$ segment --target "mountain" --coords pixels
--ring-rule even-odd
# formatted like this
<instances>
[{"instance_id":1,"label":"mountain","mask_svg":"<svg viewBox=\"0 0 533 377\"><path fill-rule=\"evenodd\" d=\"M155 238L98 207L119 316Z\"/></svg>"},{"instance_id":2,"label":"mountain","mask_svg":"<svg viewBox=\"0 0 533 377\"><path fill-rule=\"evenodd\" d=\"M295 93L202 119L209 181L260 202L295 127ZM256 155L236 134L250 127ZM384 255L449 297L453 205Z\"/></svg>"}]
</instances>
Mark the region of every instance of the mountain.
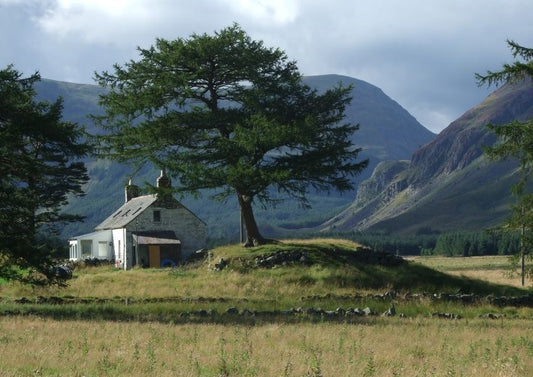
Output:
<instances>
[{"instance_id":1,"label":"mountain","mask_svg":"<svg viewBox=\"0 0 533 377\"><path fill-rule=\"evenodd\" d=\"M434 138L435 134L424 127L408 112L395 101L390 98L379 88L364 81L340 75L305 76L303 82L311 87L321 91L340 83L353 86L352 101L345 111L347 121L360 124L360 130L354 134L353 143L363 149L362 155L370 157L371 166L375 166L381 161L409 158L413 151L424 145ZM373 169L368 168L365 174L369 176Z\"/></svg>"},{"instance_id":2,"label":"mountain","mask_svg":"<svg viewBox=\"0 0 533 377\"><path fill-rule=\"evenodd\" d=\"M80 84L50 80L44 79L36 83L34 87L37 99L51 102L55 101L58 97L62 97L64 106L63 111L63 119L80 124L85 124L89 127L89 131L94 131L94 126L89 121L87 117L90 114L97 114L101 113L101 109L99 105L99 96L105 92L104 88L94 85Z\"/></svg>"},{"instance_id":3,"label":"mountain","mask_svg":"<svg viewBox=\"0 0 533 377\"><path fill-rule=\"evenodd\" d=\"M345 113L347 122L360 125L360 129L353 135L353 143L364 150L358 159L369 158L369 167L356 178L355 184L369 177L375 166L382 161L408 158L414 151L434 138L434 134L425 128L412 116L396 102L390 98L380 89L366 82L345 76L333 75L303 77L303 82L321 92L340 83L353 86L351 103L347 108ZM136 184L153 183L159 173L149 166L135 173L130 167L104 160L88 159L87 164L90 180L85 189L86 195L81 198L72 198L65 210L86 216L84 223L66 225L61 236L66 238L77 234L89 232L123 202L125 184L131 176ZM309 197L313 209L301 209L296 202L287 201L276 209L255 209L258 223L264 235L273 236L299 228L320 224L341 211L354 200L355 191L343 194L312 193ZM105 90L97 86L61 82L50 80L43 80L35 86L39 99L53 101L59 96L64 99L64 119L86 125L88 132L96 132L94 126L87 116L91 114L99 114L103 111L98 104L98 97ZM226 203L213 202L205 195L198 199L188 197L179 199L208 224L209 237L237 240L239 215L236 201L230 199Z\"/></svg>"},{"instance_id":4,"label":"mountain","mask_svg":"<svg viewBox=\"0 0 533 377\"><path fill-rule=\"evenodd\" d=\"M325 223L321 228L325 230L370 230L391 233L409 233L440 232L464 230L480 230L500 224L509 215L509 205L513 200L509 190L511 185L517 181L517 163L511 160L500 162L489 161L483 153L483 147L492 145L496 140L485 125L491 123L496 125L515 120L524 121L533 117L533 85L528 80L514 85L506 84L487 97L483 102L468 111L442 131L434 140L415 151L409 161L382 162L378 165L369 179L361 183L356 199L347 209Z\"/></svg>"}]
</instances>

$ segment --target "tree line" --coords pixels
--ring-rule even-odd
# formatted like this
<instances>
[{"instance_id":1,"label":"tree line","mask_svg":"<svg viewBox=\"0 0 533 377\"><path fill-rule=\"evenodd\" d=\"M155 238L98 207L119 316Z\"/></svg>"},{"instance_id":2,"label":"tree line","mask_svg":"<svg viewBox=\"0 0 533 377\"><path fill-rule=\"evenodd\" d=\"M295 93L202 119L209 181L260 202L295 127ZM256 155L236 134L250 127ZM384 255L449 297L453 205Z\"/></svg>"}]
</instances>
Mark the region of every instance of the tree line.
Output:
<instances>
[{"instance_id":1,"label":"tree line","mask_svg":"<svg viewBox=\"0 0 533 377\"><path fill-rule=\"evenodd\" d=\"M324 234L324 236L349 239L376 250L403 256L415 255L461 256L502 255L514 255L520 251L520 232L503 232L473 231L471 232L455 232L436 234L424 234L402 235L387 234L379 232L353 232L331 233Z\"/></svg>"},{"instance_id":2,"label":"tree line","mask_svg":"<svg viewBox=\"0 0 533 377\"><path fill-rule=\"evenodd\" d=\"M459 256L503 255L509 255L516 254L520 249L520 234L517 232L457 232L439 235L436 241L435 246L431 252L427 250L426 255Z\"/></svg>"}]
</instances>

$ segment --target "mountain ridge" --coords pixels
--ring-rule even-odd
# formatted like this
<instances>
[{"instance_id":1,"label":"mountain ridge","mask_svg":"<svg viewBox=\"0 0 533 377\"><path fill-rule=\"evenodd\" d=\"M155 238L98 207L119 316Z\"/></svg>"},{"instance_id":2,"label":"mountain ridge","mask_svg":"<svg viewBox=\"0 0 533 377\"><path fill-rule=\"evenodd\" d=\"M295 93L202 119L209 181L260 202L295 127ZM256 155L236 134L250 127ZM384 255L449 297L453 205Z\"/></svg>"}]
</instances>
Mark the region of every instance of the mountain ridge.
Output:
<instances>
[{"instance_id":1,"label":"mountain ridge","mask_svg":"<svg viewBox=\"0 0 533 377\"><path fill-rule=\"evenodd\" d=\"M355 201L344 211L322 225L321 230L367 230L403 233L415 233L421 229L433 228L437 232L468 230L480 230L498 225L507 217L512 199L508 188L517 181L517 164L511 160L501 162L489 161L483 153L484 146L491 146L497 139L487 128L486 124L503 124L513 120L525 120L533 117L533 88L530 80L521 83L505 85L495 91L479 104L466 112L453 122L434 139L414 152L408 165L402 165L406 168L389 177L388 182L379 182L383 189L376 194L379 199L370 200L358 194ZM373 174L369 182L361 182L362 187L372 185L376 178ZM399 187L396 182L401 182L401 190L395 192L389 185ZM384 166L377 166L378 173Z\"/></svg>"}]
</instances>

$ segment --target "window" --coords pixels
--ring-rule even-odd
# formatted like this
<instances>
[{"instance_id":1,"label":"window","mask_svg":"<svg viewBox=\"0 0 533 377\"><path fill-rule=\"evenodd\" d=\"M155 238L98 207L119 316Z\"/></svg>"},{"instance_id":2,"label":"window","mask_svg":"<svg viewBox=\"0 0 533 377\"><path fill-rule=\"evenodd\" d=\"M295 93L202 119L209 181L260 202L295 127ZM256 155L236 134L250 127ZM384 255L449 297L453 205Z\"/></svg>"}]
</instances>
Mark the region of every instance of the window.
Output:
<instances>
[{"instance_id":1,"label":"window","mask_svg":"<svg viewBox=\"0 0 533 377\"><path fill-rule=\"evenodd\" d=\"M101 258L107 258L108 254L107 249L107 242L105 241L100 241L98 244L98 257Z\"/></svg>"},{"instance_id":2,"label":"window","mask_svg":"<svg viewBox=\"0 0 533 377\"><path fill-rule=\"evenodd\" d=\"M79 258L78 253L77 243L74 243L70 245L70 259L77 259Z\"/></svg>"},{"instance_id":3,"label":"window","mask_svg":"<svg viewBox=\"0 0 533 377\"><path fill-rule=\"evenodd\" d=\"M92 240L81 240L81 255L83 259L91 258L92 256Z\"/></svg>"},{"instance_id":4,"label":"window","mask_svg":"<svg viewBox=\"0 0 533 377\"><path fill-rule=\"evenodd\" d=\"M161 222L161 211L159 210L154 210L153 213L153 221L156 222Z\"/></svg>"}]
</instances>

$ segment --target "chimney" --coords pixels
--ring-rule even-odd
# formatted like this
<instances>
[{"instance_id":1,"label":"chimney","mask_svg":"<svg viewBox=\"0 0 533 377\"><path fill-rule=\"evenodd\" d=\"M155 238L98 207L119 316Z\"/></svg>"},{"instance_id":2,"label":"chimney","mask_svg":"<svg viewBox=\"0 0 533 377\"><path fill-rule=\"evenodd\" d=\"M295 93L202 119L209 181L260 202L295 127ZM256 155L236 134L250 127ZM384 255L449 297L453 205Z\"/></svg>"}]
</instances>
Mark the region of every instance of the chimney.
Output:
<instances>
[{"instance_id":1,"label":"chimney","mask_svg":"<svg viewBox=\"0 0 533 377\"><path fill-rule=\"evenodd\" d=\"M157 186L157 193L158 199L163 201L164 202L171 202L172 200L171 185L171 181L169 177L165 174L164 170L161 170L161 175L157 178L156 182Z\"/></svg>"},{"instance_id":2,"label":"chimney","mask_svg":"<svg viewBox=\"0 0 533 377\"><path fill-rule=\"evenodd\" d=\"M170 189L171 187L171 181L169 177L167 177L164 171L165 170L161 170L160 176L158 177L156 182L157 184L157 188Z\"/></svg>"},{"instance_id":3,"label":"chimney","mask_svg":"<svg viewBox=\"0 0 533 377\"><path fill-rule=\"evenodd\" d=\"M125 187L125 202L127 202L134 198L139 196L140 191L138 186L132 184L132 180L130 179L128 183Z\"/></svg>"}]
</instances>

